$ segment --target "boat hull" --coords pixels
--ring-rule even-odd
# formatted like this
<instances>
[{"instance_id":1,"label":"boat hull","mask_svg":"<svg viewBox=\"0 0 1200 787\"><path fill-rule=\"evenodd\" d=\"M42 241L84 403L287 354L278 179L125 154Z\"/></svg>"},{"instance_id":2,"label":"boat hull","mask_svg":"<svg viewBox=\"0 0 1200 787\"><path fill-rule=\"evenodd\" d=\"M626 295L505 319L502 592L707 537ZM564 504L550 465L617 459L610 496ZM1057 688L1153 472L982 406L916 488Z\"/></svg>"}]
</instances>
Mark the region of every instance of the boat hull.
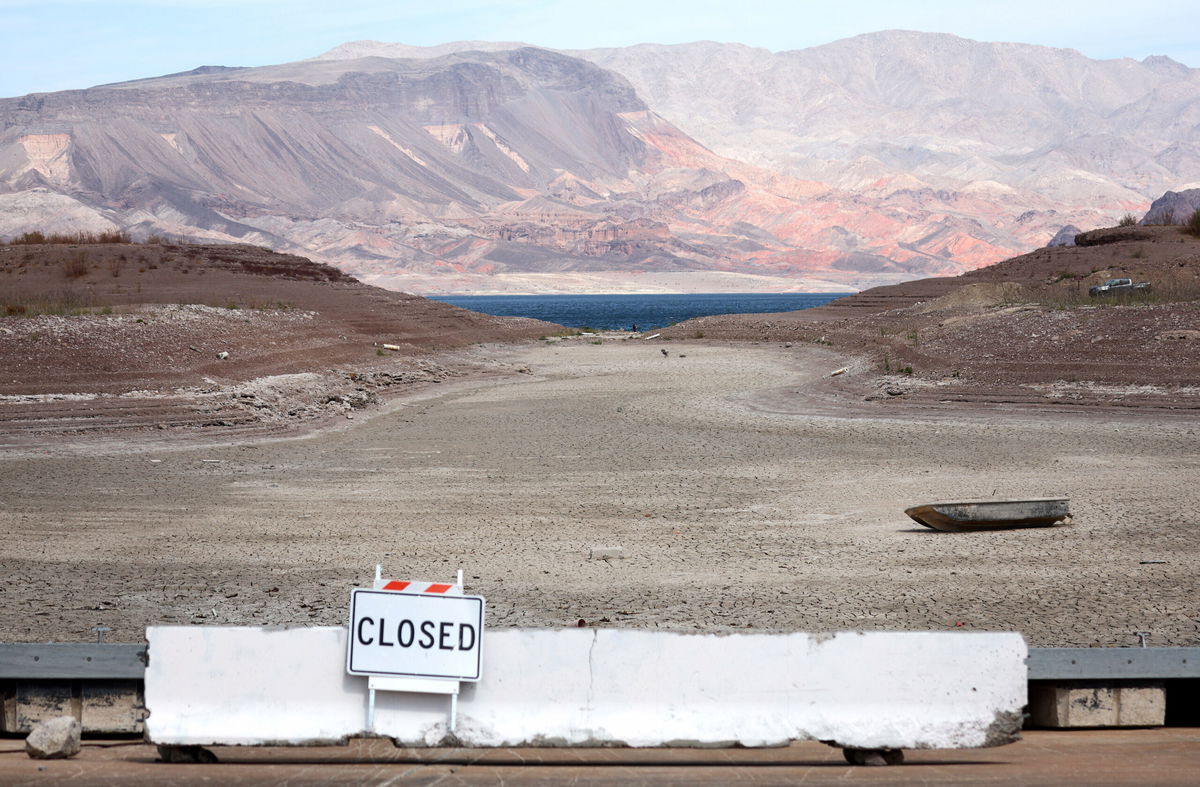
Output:
<instances>
[{"instance_id":1,"label":"boat hull","mask_svg":"<svg viewBox=\"0 0 1200 787\"><path fill-rule=\"evenodd\" d=\"M955 532L1030 527L1045 527L1054 525L1069 518L1069 498L1035 498L1031 499L995 499L936 502L911 507L905 510L906 514L916 522L932 529Z\"/></svg>"}]
</instances>

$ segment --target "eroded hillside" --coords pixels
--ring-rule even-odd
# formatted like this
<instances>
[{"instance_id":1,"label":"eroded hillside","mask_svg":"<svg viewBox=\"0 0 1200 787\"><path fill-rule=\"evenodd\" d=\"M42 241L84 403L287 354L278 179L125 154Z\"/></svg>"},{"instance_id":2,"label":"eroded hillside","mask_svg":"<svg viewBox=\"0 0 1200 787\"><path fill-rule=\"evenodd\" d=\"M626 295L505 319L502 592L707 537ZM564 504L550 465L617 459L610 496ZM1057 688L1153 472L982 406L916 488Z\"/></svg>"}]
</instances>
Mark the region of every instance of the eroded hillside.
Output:
<instances>
[{"instance_id":1,"label":"eroded hillside","mask_svg":"<svg viewBox=\"0 0 1200 787\"><path fill-rule=\"evenodd\" d=\"M0 428L11 435L137 427L176 428L207 426L235 427L234 431L283 429L333 416L350 415L387 392L487 370L488 364L469 360L467 348L478 343L519 341L539 336L557 328L534 320L485 316L426 299L365 285L328 265L248 246L86 243L0 246Z\"/></svg>"},{"instance_id":2,"label":"eroded hillside","mask_svg":"<svg viewBox=\"0 0 1200 787\"><path fill-rule=\"evenodd\" d=\"M829 380L828 389L895 407L925 403L1031 404L1045 406L1101 405L1195 410L1200 407L1200 241L1175 227L1141 226L1092 231L1078 237L1079 246L1043 248L961 276L920 280L869 290L814 309L793 313L705 317L663 330L664 337L687 339L817 343L857 355L861 360L847 372ZM1120 276L1151 283L1149 294L1114 298L1090 298L1089 287Z\"/></svg>"},{"instance_id":3,"label":"eroded hillside","mask_svg":"<svg viewBox=\"0 0 1200 787\"><path fill-rule=\"evenodd\" d=\"M705 44L563 53L516 45L455 45L426 49L380 44L348 45L317 59L260 68L213 68L113 85L0 100L0 237L28 230L118 229L199 240L248 242L331 262L370 283L416 292L837 291L973 269L1044 243L1065 225L1093 228L1169 189L1185 188L1200 156L1194 125L1197 74L1179 64L1094 61L1062 50L978 43L947 36L892 32L789 53Z\"/></svg>"}]
</instances>

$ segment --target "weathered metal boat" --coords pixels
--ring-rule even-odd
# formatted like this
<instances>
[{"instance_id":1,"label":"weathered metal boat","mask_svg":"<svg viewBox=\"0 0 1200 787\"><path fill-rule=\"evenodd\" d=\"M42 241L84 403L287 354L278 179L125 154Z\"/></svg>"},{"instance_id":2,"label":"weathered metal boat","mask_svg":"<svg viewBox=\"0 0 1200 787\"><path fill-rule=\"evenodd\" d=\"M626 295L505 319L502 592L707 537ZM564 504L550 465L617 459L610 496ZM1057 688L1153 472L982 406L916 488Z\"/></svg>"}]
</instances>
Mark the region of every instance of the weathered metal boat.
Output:
<instances>
[{"instance_id":1,"label":"weathered metal boat","mask_svg":"<svg viewBox=\"0 0 1200 787\"><path fill-rule=\"evenodd\" d=\"M947 531L966 531L999 529L1023 527L1042 527L1051 526L1069 519L1069 498L1049 497L1048 498L964 500L928 503L907 508L904 512L917 523L933 529Z\"/></svg>"}]
</instances>

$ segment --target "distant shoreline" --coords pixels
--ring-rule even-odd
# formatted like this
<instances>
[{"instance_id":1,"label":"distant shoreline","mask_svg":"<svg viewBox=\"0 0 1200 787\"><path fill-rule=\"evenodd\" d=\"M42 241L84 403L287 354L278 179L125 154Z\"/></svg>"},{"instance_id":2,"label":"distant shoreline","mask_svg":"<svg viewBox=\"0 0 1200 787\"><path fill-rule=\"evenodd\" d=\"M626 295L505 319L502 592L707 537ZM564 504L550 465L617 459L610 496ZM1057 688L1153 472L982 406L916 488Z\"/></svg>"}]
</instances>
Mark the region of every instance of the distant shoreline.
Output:
<instances>
[{"instance_id":1,"label":"distant shoreline","mask_svg":"<svg viewBox=\"0 0 1200 787\"><path fill-rule=\"evenodd\" d=\"M428 296L432 299L473 311L496 316L526 317L571 327L588 327L607 330L648 331L700 317L727 314L762 314L799 311L824 305L834 300L854 294L847 292L824 293L721 293L631 294L621 293L599 294Z\"/></svg>"}]
</instances>

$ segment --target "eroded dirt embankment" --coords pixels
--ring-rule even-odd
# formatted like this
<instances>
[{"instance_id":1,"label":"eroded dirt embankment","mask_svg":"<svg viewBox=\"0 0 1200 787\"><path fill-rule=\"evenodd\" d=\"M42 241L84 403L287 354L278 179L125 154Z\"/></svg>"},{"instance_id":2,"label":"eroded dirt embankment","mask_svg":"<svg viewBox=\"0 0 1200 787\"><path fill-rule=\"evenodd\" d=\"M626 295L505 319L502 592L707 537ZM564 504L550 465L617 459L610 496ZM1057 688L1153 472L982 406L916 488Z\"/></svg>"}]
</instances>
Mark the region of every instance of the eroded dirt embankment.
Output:
<instances>
[{"instance_id":1,"label":"eroded dirt embankment","mask_svg":"<svg viewBox=\"0 0 1200 787\"><path fill-rule=\"evenodd\" d=\"M329 266L252 247L145 244L0 246L0 431L20 440L63 434L151 428L195 430L219 426L226 435L279 431L350 413L393 391L467 375L499 371L464 350L479 343L525 341L558 328L538 321L480 315L426 299L364 285Z\"/></svg>"},{"instance_id":2,"label":"eroded dirt embankment","mask_svg":"<svg viewBox=\"0 0 1200 787\"><path fill-rule=\"evenodd\" d=\"M735 315L700 318L663 330L664 338L819 344L862 359L831 386L897 407L907 404L1017 404L1055 408L1106 407L1188 411L1200 410L1200 241L1169 227L1140 227L1087 233L1091 245L1042 249L959 277L921 280L870 290L815 309L783 314ZM1150 296L1119 299L1088 298L1088 287L1117 276L1152 282Z\"/></svg>"}]
</instances>

